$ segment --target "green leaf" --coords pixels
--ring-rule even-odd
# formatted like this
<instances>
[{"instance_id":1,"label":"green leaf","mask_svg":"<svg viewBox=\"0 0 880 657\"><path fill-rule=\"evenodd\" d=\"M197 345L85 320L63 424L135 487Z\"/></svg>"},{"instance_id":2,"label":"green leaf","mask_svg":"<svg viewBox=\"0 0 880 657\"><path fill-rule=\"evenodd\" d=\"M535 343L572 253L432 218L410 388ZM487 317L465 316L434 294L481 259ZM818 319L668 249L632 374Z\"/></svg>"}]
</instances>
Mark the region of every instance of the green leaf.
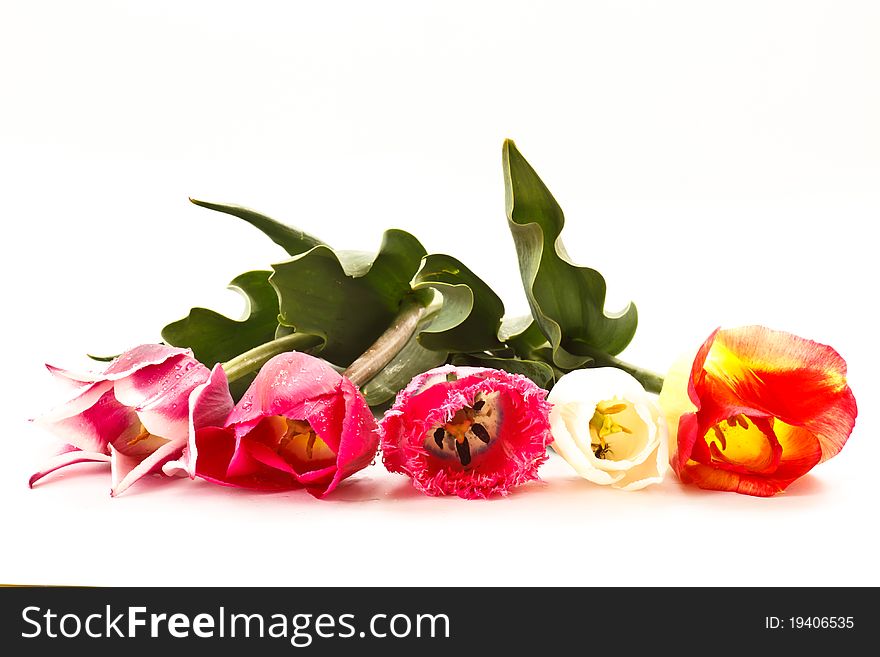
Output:
<instances>
[{"instance_id":1,"label":"green leaf","mask_svg":"<svg viewBox=\"0 0 880 657\"><path fill-rule=\"evenodd\" d=\"M547 345L547 340L532 316L528 315L516 317L505 317L499 330L499 339L508 345L518 357L525 359L533 358L535 350Z\"/></svg>"},{"instance_id":2,"label":"green leaf","mask_svg":"<svg viewBox=\"0 0 880 657\"><path fill-rule=\"evenodd\" d=\"M636 307L631 304L619 314L609 315L604 312L606 284L600 273L590 268L577 266L571 262L559 238L564 225L563 212L543 182L510 140L506 140L503 147L503 161L506 209L510 228L517 251L523 284L535 322L551 344L553 363L564 370L580 367L592 361L591 352L617 354L625 348L635 334L638 319Z\"/></svg>"},{"instance_id":3,"label":"green leaf","mask_svg":"<svg viewBox=\"0 0 880 657\"><path fill-rule=\"evenodd\" d=\"M412 336L402 350L373 378L361 387L361 391L370 406L379 406L394 398L398 391L405 387L415 376L444 363L448 355L446 351L437 351L428 349L421 345L418 339L419 332L428 329L436 319L439 313L439 307L432 309L423 317Z\"/></svg>"},{"instance_id":4,"label":"green leaf","mask_svg":"<svg viewBox=\"0 0 880 657\"><path fill-rule=\"evenodd\" d=\"M114 355L110 356L103 356L91 354L87 354L87 357L92 360L99 362L110 362L118 358L121 354Z\"/></svg>"},{"instance_id":5,"label":"green leaf","mask_svg":"<svg viewBox=\"0 0 880 657\"><path fill-rule=\"evenodd\" d=\"M540 387L549 390L555 381L554 371L552 367L546 363L535 360L526 360L514 358L502 358L481 354L456 354L451 357L451 362L456 365L484 367L504 370L511 373L524 375Z\"/></svg>"},{"instance_id":6,"label":"green leaf","mask_svg":"<svg viewBox=\"0 0 880 657\"><path fill-rule=\"evenodd\" d=\"M405 231L391 229L385 232L379 252L373 257L362 253L336 252L326 246L316 246L307 252L275 266L270 281L277 291L280 302L279 323L320 337L326 342L320 356L338 365L346 366L367 349L393 321L404 298L415 294L420 302L427 303L430 291L413 291L410 284L426 252L417 239Z\"/></svg>"},{"instance_id":7,"label":"green leaf","mask_svg":"<svg viewBox=\"0 0 880 657\"><path fill-rule=\"evenodd\" d=\"M265 234L277 244L283 248L291 255L297 255L324 243L320 240L297 229L286 225L250 209L235 205L229 205L213 203L190 198L191 202L199 206L235 216L247 222Z\"/></svg>"},{"instance_id":8,"label":"green leaf","mask_svg":"<svg viewBox=\"0 0 880 657\"><path fill-rule=\"evenodd\" d=\"M504 311L503 303L486 283L455 258L442 254L432 254L425 257L413 283L413 289L433 289L442 294L443 305L439 315L430 327L420 332L419 337L422 346L430 350L472 352L497 349L504 346L497 336Z\"/></svg>"},{"instance_id":9,"label":"green leaf","mask_svg":"<svg viewBox=\"0 0 880 657\"><path fill-rule=\"evenodd\" d=\"M162 331L162 339L171 346L191 348L199 361L210 367L219 362L224 362L254 347L274 339L279 309L277 293L269 283L270 271L251 271L237 276L229 286L244 295L247 303L244 320L234 320L208 309L197 307L192 309L187 317L167 325Z\"/></svg>"}]
</instances>

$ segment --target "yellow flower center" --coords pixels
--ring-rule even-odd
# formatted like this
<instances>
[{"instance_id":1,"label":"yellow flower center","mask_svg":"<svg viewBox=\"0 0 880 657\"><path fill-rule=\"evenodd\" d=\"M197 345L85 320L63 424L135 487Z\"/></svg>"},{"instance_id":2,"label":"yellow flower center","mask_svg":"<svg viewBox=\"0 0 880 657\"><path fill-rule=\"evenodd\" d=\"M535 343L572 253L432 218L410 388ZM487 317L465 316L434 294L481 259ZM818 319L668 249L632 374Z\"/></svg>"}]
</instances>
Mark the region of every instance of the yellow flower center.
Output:
<instances>
[{"instance_id":1,"label":"yellow flower center","mask_svg":"<svg viewBox=\"0 0 880 657\"><path fill-rule=\"evenodd\" d=\"M131 447L139 443L149 439L154 435L149 433L145 427L141 425L139 434L127 442L127 446Z\"/></svg>"},{"instance_id":2,"label":"yellow flower center","mask_svg":"<svg viewBox=\"0 0 880 657\"><path fill-rule=\"evenodd\" d=\"M169 441L165 438L152 434L141 423L136 434L131 438L127 440L122 439L113 444L115 449L124 454L135 457L145 457Z\"/></svg>"},{"instance_id":3,"label":"yellow flower center","mask_svg":"<svg viewBox=\"0 0 880 657\"><path fill-rule=\"evenodd\" d=\"M443 428L448 433L453 437L457 443L461 443L466 439L465 435L474 423L474 412L472 408L464 408L457 411L450 422L446 423Z\"/></svg>"},{"instance_id":4,"label":"yellow flower center","mask_svg":"<svg viewBox=\"0 0 880 657\"><path fill-rule=\"evenodd\" d=\"M307 421L282 418L286 423L286 430L279 440L277 451L280 456L290 463L293 464L315 460L335 459L335 455L326 444L318 435Z\"/></svg>"},{"instance_id":5,"label":"yellow flower center","mask_svg":"<svg viewBox=\"0 0 880 657\"><path fill-rule=\"evenodd\" d=\"M590 423L592 440L591 446L596 457L602 459L606 458L608 453L612 453L606 438L613 434L620 433L633 434L630 429L621 425L613 417L623 412L629 407L626 402L615 400L611 401L605 400L596 405L595 411Z\"/></svg>"},{"instance_id":6,"label":"yellow flower center","mask_svg":"<svg viewBox=\"0 0 880 657\"><path fill-rule=\"evenodd\" d=\"M740 467L755 472L760 472L774 466L778 459L779 445L774 429L775 418L750 417L740 413L714 425L706 432L704 439L709 449L712 460Z\"/></svg>"}]
</instances>

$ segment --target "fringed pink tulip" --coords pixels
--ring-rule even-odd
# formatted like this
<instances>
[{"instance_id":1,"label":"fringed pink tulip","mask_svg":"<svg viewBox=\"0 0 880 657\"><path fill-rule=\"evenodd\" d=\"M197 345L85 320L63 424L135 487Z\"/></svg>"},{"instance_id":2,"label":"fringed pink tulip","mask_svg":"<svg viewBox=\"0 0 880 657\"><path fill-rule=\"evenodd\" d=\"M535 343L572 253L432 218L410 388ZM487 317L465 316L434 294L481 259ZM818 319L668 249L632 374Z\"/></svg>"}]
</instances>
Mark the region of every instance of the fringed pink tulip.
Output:
<instances>
[{"instance_id":1,"label":"fringed pink tulip","mask_svg":"<svg viewBox=\"0 0 880 657\"><path fill-rule=\"evenodd\" d=\"M87 462L110 462L112 477L111 494L118 495L146 474L159 471L164 463L179 456L187 443L191 428L223 423L233 404L223 370L218 366L211 371L195 359L190 350L157 345L143 345L126 352L110 363L102 373L77 374L48 365L50 372L77 387L77 394L68 402L35 421L62 438L67 444L55 458L29 480L30 487L50 473L73 464Z\"/></svg>"},{"instance_id":2,"label":"fringed pink tulip","mask_svg":"<svg viewBox=\"0 0 880 657\"><path fill-rule=\"evenodd\" d=\"M417 489L429 495L453 494L466 499L480 499L496 494L505 495L513 487L538 478L537 469L547 458L546 447L552 440L548 418L550 406L545 400L546 392L524 377L492 369L444 366L415 377L405 389L399 392L392 408L386 415L381 424L383 460L388 470L409 475Z\"/></svg>"},{"instance_id":3,"label":"fringed pink tulip","mask_svg":"<svg viewBox=\"0 0 880 657\"><path fill-rule=\"evenodd\" d=\"M193 432L187 449L182 459L165 467L167 473L181 468L191 476L230 486L274 491L305 488L318 498L331 492L342 480L370 464L376 455L378 444L378 426L365 400L356 387L321 360L303 353L291 352L276 356L265 364L241 400L233 410L224 426L202 428Z\"/></svg>"}]
</instances>

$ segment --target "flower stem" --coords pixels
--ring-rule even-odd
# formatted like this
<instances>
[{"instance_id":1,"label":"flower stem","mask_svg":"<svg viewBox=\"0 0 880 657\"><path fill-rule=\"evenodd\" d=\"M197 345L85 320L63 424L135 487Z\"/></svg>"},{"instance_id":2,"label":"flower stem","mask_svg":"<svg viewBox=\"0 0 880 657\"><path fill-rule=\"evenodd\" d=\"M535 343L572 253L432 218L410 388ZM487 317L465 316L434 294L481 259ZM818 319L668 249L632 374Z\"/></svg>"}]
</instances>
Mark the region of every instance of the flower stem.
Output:
<instances>
[{"instance_id":1,"label":"flower stem","mask_svg":"<svg viewBox=\"0 0 880 657\"><path fill-rule=\"evenodd\" d=\"M662 388L665 379L659 374L623 361L613 356L597 351L590 349L588 355L592 357L594 362L592 366L600 367L607 366L618 368L630 374L639 381L648 392L659 394Z\"/></svg>"},{"instance_id":2,"label":"flower stem","mask_svg":"<svg viewBox=\"0 0 880 657\"><path fill-rule=\"evenodd\" d=\"M343 375L359 387L369 381L391 361L403 348L413 335L425 309L423 305L414 299L408 299L403 302L397 315L388 329L380 335L374 343L344 371Z\"/></svg>"},{"instance_id":3,"label":"flower stem","mask_svg":"<svg viewBox=\"0 0 880 657\"><path fill-rule=\"evenodd\" d=\"M303 333L292 333L260 345L233 358L222 365L226 373L229 383L233 382L258 369L270 359L276 355L290 351L296 351L307 352L315 347L320 345L323 341L319 336Z\"/></svg>"}]
</instances>

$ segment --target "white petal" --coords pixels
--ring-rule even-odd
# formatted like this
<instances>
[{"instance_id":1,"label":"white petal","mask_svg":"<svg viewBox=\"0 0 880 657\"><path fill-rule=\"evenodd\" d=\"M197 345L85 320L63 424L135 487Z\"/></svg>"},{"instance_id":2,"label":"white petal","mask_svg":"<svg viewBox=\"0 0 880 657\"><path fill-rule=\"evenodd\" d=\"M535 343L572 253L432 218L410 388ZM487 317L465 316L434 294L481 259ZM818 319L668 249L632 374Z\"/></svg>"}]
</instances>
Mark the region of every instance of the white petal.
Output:
<instances>
[{"instance_id":1,"label":"white petal","mask_svg":"<svg viewBox=\"0 0 880 657\"><path fill-rule=\"evenodd\" d=\"M576 402L587 405L592 404L593 409L601 401L613 398L625 399L635 403L649 400L648 394L636 379L621 369L607 367L605 368L590 368L575 370L562 376L549 393L547 399L552 404L561 403Z\"/></svg>"},{"instance_id":2,"label":"white petal","mask_svg":"<svg viewBox=\"0 0 880 657\"><path fill-rule=\"evenodd\" d=\"M612 485L623 490L638 490L653 484L662 482L669 468L668 441L668 433L665 421L661 415L657 419L658 436L655 449L652 454L644 463L633 468L627 472L625 477Z\"/></svg>"}]
</instances>

